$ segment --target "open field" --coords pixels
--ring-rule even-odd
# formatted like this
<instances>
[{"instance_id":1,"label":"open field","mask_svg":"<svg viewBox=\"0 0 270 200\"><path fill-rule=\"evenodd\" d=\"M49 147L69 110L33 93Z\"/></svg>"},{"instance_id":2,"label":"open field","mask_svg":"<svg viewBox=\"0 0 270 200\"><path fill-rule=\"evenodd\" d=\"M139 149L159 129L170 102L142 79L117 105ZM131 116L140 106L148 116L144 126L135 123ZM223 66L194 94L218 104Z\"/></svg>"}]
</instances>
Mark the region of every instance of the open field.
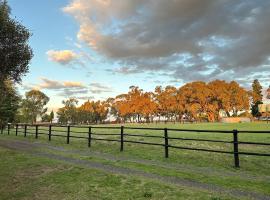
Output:
<instances>
[{"instance_id":1,"label":"open field","mask_svg":"<svg viewBox=\"0 0 270 200\"><path fill-rule=\"evenodd\" d=\"M25 139L20 131L16 137L12 128L10 135L0 135L0 148L1 159L0 172L1 182L8 183L0 189L3 199L27 199L40 193L42 198L73 199L78 196L82 199L265 199L270 198L270 157L263 157L240 155L240 169L233 168L233 155L173 149L169 148L169 158L164 158L164 148L157 146L151 146L138 144L124 143L124 152L119 151L120 146L119 142L92 141L91 148L88 148L86 139L70 138L70 144L66 145L66 138L52 136L52 140L48 142L48 135L39 135L38 141L29 133ZM205 124L125 124L125 126L154 127L162 127L186 129L230 130L234 129L243 130L270 130L270 125L265 123L246 123L232 124L209 123ZM183 132L168 131L169 136L232 141L232 134L221 133ZM182 140L180 141L172 141L175 145L232 151L232 144L225 144ZM242 141L270 143L270 134L257 134L239 133L239 140ZM270 146L240 145L239 150L244 151L270 153ZM125 133L132 134L157 135L163 136L163 131L151 130L140 130L124 129ZM93 133L106 134L119 133L119 129L92 129ZM87 132L87 128L77 128L71 127L71 135L82 136L87 136L86 133L73 133L76 132ZM145 138L133 137L128 139L147 142L164 142L158 138ZM52 127L52 134L66 135L66 127ZM103 135L95 135L92 137L101 138L119 139L119 136ZM40 127L40 132L48 133L46 128ZM13 188L14 180L19 187Z\"/></svg>"}]
</instances>

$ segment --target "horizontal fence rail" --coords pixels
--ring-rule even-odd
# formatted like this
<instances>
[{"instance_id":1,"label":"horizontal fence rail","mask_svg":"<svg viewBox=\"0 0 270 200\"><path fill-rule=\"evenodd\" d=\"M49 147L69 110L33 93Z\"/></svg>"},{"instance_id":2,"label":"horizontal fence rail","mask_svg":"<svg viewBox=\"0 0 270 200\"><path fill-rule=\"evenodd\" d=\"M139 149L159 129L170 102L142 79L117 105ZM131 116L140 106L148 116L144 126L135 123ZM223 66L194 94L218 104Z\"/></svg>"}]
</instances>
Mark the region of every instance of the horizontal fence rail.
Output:
<instances>
[{"instance_id":1,"label":"horizontal fence rail","mask_svg":"<svg viewBox=\"0 0 270 200\"><path fill-rule=\"evenodd\" d=\"M91 147L93 141L99 141L116 142L120 143L120 151L124 151L124 143L129 143L146 145L161 146L164 150L165 159L169 157L169 148L196 151L217 153L233 155L234 161L234 166L239 169L240 165L239 155L263 156L270 157L270 153L246 152L239 151L239 145L247 145L270 146L270 143L260 142L255 142L239 141L238 136L241 134L270 134L270 131L248 131L228 130L202 130L163 128L128 127L120 126L121 127L101 126L74 126L66 125L68 126L58 125L47 125L15 124L9 124L6 126L1 126L1 134L7 133L9 136L13 130L16 136L20 134L26 137L29 135L34 135L37 140L40 135L46 135L51 142L52 137L59 137L66 138L66 143L69 144L71 138L78 139L84 139L87 141L88 147ZM207 133L218 133L229 134L233 137L231 141L227 140L203 139L176 137L170 137L169 132L184 132ZM190 141L205 142L216 143L231 144L233 151L228 151L216 149L195 148L193 147L179 146L171 144L172 141ZM157 131L162 132L162 135L137 134L125 133L125 131L132 130ZM130 140L130 138L151 138L160 139L159 143L140 141ZM118 130L118 133L100 133L100 129L111 130ZM116 138L111 139L99 136L112 136ZM80 129L75 131L71 129L73 128ZM84 136L78 135L79 134L84 134Z\"/></svg>"}]
</instances>

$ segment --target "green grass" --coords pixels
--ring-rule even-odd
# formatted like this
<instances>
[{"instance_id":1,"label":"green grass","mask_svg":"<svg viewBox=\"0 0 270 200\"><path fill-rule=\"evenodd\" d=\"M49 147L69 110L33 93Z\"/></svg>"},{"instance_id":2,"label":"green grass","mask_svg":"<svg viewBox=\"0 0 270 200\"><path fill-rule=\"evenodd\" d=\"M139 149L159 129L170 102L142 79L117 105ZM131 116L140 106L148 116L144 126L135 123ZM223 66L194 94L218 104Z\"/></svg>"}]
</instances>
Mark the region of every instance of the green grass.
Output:
<instances>
[{"instance_id":1,"label":"green grass","mask_svg":"<svg viewBox=\"0 0 270 200\"><path fill-rule=\"evenodd\" d=\"M45 143L62 147L67 150L79 150L90 153L90 155L84 155L74 152L65 152L50 150L44 148L43 151L84 160L89 160L113 166L138 170L164 176L173 177L177 177L202 183L217 185L224 188L255 192L266 195L270 195L270 157L266 157L248 156L240 155L240 169L233 168L233 155L173 149L169 149L169 158L164 158L164 151L163 147L127 143L124 144L124 152L119 152L120 144L116 142L93 141L90 150L87 146L87 140L71 138L69 145L65 144L67 140L64 138L52 137L52 141L48 143L48 136L44 135L40 135L38 142ZM79 194L69 184L73 185L87 177L96 181L92 182L83 182L90 185L97 190L97 193L105 193L101 199L114 199L115 196L119 199L144 199L148 196L148 192L152 195L152 199L195 199L226 199L226 197L204 191L198 191L193 188L181 188L173 186L133 177L127 177L110 174L106 174L109 178L101 180L94 176L104 173L94 170L82 169L72 166L68 173L60 167L57 178L48 178L48 174L44 178L46 179L45 184L49 184L62 185L55 188L60 191L66 190L81 196L80 200L86 198L87 191L83 191ZM262 123L241 123L233 124L211 123L204 123L202 124L127 124L124 126L155 127L161 127L190 129L227 130L270 130L270 124ZM169 136L173 136L189 138L214 139L232 141L232 134L211 133L179 132L169 131ZM185 141L175 141L174 144L180 146L204 148L232 151L232 144L226 144L205 142ZM239 135L239 141L261 142L270 143L270 134L248 134L244 133ZM269 146L239 145L240 151L269 153ZM11 135L0 135L0 139L10 140L14 139L36 141L33 135L29 135L24 139L21 132L16 138L12 129ZM163 136L163 131L137 130L129 130L125 129L125 133L138 134L158 135ZM134 140L138 141L164 143L162 139L150 138L130 138ZM97 129L93 129L93 133L119 133L120 129L115 130ZM114 156L117 160L112 160L97 156L96 152ZM65 130L65 128L53 128L53 133L66 135L62 132L57 132L57 130ZM87 129L77 128L72 128L71 131L87 131ZM104 138L119 139L119 136L101 136ZM41 166L54 163L50 160L45 160ZM138 162L135 159L153 162L153 164ZM93 174L84 175L85 171L94 171ZM62 192L59 199L71 199L73 198L62 197ZM17 162L16 158L14 161L10 161L10 166ZM43 181L37 183L35 187L42 185ZM82 136L88 134L76 133L71 133ZM97 189L98 185L102 185L103 190ZM30 157L29 162L37 162ZM80 186L86 190L87 186ZM63 166L63 164L55 163L57 165ZM88 192L94 193L95 189ZM6 169L8 166L0 166ZM127 196L122 192L128 192ZM94 195L92 199L98 199ZM70 182L75 179L74 184ZM19 167L23 168L20 162ZM6 156L6 152L1 154ZM111 187L116 189L112 191ZM130 186L125 189L126 185ZM162 188L166 188L165 192ZM58 194L54 191L54 195Z\"/></svg>"},{"instance_id":2,"label":"green grass","mask_svg":"<svg viewBox=\"0 0 270 200\"><path fill-rule=\"evenodd\" d=\"M83 168L54 161L49 159L33 157L26 154L15 152L0 147L0 155L1 159L0 168L0 180L1 184L0 191L0 199L4 200L15 199L94 199L115 199L119 200L134 199L205 199L234 199L234 198L226 196L192 188L181 187L168 184L166 185L158 182L131 176L123 176L106 173L96 170Z\"/></svg>"}]
</instances>

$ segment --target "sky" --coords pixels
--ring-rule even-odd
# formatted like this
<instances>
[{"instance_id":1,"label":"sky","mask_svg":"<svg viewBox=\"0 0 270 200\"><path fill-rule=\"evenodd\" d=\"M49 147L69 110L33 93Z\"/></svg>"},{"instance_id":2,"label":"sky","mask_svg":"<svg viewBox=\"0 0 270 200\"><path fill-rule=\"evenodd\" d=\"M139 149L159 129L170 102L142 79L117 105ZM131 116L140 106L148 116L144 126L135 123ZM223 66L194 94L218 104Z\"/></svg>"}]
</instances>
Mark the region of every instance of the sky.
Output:
<instances>
[{"instance_id":1,"label":"sky","mask_svg":"<svg viewBox=\"0 0 270 200\"><path fill-rule=\"evenodd\" d=\"M72 97L76 97L82 102L88 100L103 100L128 91L129 86L138 86L146 91L153 91L156 86L172 85L178 87L188 82L195 81L208 81L219 79L228 81L235 80L248 90L253 80L258 79L265 88L270 84L270 0L204 0L78 0L9 0L12 16L29 29L32 35L29 41L34 53L29 70L18 89L22 95L27 91L33 88L39 89L50 97L49 108L55 110L60 107L62 100Z\"/></svg>"}]
</instances>

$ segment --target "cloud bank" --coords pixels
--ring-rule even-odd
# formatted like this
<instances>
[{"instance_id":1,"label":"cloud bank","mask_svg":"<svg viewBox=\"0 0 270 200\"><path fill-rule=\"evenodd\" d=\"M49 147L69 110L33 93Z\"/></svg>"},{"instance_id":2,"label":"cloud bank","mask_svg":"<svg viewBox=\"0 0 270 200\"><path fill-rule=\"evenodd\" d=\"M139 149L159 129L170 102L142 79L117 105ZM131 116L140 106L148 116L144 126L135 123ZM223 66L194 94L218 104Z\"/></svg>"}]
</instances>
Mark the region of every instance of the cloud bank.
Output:
<instances>
[{"instance_id":1,"label":"cloud bank","mask_svg":"<svg viewBox=\"0 0 270 200\"><path fill-rule=\"evenodd\" d=\"M89 47L107 58L116 62L122 67L114 69L109 69L117 73L122 73L126 74L152 72L169 72L172 79L179 79L183 81L221 79L239 79L245 84L245 77L263 76L263 74L270 75L270 33L270 0L226 0L209 0L205 1L199 0L120 0L116 1L106 0L73 0L70 4L63 8L64 12L73 16L79 24L79 28L77 36L78 40L86 43Z\"/></svg>"}]
</instances>

